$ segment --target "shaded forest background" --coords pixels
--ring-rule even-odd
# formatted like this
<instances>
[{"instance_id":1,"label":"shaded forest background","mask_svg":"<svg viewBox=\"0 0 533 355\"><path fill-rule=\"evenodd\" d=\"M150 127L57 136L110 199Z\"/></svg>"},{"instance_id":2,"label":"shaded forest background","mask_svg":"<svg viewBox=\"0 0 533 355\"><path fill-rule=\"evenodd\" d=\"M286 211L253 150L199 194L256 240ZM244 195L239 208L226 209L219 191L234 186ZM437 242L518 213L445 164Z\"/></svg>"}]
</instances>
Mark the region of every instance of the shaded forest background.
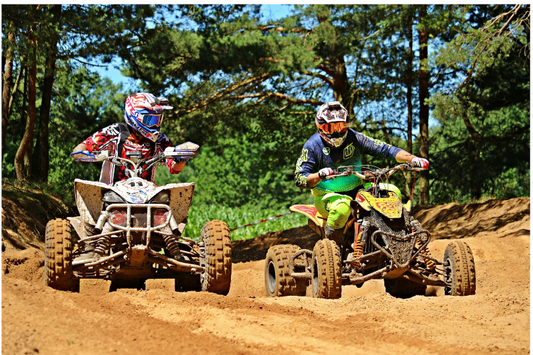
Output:
<instances>
[{"instance_id":1,"label":"shaded forest background","mask_svg":"<svg viewBox=\"0 0 533 355\"><path fill-rule=\"evenodd\" d=\"M167 97L174 108L166 117L161 129L176 144L189 140L201 145L200 154L176 177L159 167L157 183L196 181L195 206L211 206L267 208L278 209L294 203L310 202L310 192L297 189L293 181L295 163L305 141L315 132L314 114L321 103L337 99L350 111L352 128L430 160L430 170L418 176L416 199L419 204L464 203L482 199L530 196L530 5L295 5L289 15L275 21L264 17L260 5L2 5L2 182L34 186L73 202L73 179L98 179L100 165L77 164L68 156L73 147L100 128L122 120L125 96L141 90ZM100 76L94 68L119 60L122 74L135 80L135 88L126 88ZM408 197L413 177L397 175L395 182ZM381 166L394 164L382 158L365 156L363 161Z\"/></svg>"}]
</instances>

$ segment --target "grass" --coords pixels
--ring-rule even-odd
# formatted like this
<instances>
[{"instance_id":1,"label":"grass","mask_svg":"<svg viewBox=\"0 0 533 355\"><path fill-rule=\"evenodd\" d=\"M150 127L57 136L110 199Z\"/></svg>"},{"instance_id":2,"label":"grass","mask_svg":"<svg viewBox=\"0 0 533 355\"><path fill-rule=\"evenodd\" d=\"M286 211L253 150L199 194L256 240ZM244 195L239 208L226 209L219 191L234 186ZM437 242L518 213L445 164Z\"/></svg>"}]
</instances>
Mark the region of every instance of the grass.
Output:
<instances>
[{"instance_id":1,"label":"grass","mask_svg":"<svg viewBox=\"0 0 533 355\"><path fill-rule=\"evenodd\" d=\"M188 238L199 239L203 225L208 221L217 219L226 222L230 229L256 222L271 217L290 212L288 208L282 210L270 208L261 208L254 206L248 205L236 208L212 205L195 205L194 201L189 212L188 222L183 234ZM307 218L297 213L292 213L287 215L268 221L240 229L231 232L231 237L232 241L251 239L263 234L270 232L275 232L307 225Z\"/></svg>"}]
</instances>

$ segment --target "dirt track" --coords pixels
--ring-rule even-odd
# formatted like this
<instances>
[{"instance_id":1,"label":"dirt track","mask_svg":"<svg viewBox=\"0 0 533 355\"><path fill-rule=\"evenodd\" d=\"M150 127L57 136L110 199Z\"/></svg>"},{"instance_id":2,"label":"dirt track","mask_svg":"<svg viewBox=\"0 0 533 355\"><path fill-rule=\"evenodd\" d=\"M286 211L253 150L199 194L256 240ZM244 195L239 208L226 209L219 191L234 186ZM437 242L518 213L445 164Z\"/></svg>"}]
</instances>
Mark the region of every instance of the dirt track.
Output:
<instances>
[{"instance_id":1,"label":"dirt track","mask_svg":"<svg viewBox=\"0 0 533 355\"><path fill-rule=\"evenodd\" d=\"M171 282L166 280L148 280L146 291L120 290L109 294L107 281L82 281L80 293L59 292L43 285L43 251L35 248L18 250L9 245L3 254L2 297L2 354L151 354L169 353L192 354L411 354L530 354L530 239L529 197L467 206L451 205L433 207L418 211L418 217L437 239L430 244L433 255L441 258L450 238L461 238L469 244L475 256L477 283L477 295L465 297L443 296L441 289L429 289L427 295L404 299L393 298L385 292L382 281L369 281L360 290L354 286L344 286L341 300L322 300L306 297L266 298L264 289L262 258L271 244L291 242L307 246L313 243L314 236L307 227L261 236L250 241L234 243L234 259L232 285L228 296L194 292L175 293Z\"/></svg>"}]
</instances>

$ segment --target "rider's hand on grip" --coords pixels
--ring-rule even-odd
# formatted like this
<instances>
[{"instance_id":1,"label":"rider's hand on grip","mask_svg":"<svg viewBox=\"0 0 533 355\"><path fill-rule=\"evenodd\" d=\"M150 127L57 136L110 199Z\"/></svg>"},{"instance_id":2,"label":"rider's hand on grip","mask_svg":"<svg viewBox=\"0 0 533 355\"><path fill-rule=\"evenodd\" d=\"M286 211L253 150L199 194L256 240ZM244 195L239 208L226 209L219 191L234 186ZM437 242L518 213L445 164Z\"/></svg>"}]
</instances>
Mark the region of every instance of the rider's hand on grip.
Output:
<instances>
[{"instance_id":1,"label":"rider's hand on grip","mask_svg":"<svg viewBox=\"0 0 533 355\"><path fill-rule=\"evenodd\" d=\"M320 179L324 180L325 179L329 176L333 175L334 173L332 169L328 167L329 168L324 168L320 170L319 170L318 174L320 178Z\"/></svg>"},{"instance_id":2,"label":"rider's hand on grip","mask_svg":"<svg viewBox=\"0 0 533 355\"><path fill-rule=\"evenodd\" d=\"M417 167L428 170L427 169L429 168L429 161L426 159L414 156L414 157L409 160L410 163L416 167Z\"/></svg>"}]
</instances>

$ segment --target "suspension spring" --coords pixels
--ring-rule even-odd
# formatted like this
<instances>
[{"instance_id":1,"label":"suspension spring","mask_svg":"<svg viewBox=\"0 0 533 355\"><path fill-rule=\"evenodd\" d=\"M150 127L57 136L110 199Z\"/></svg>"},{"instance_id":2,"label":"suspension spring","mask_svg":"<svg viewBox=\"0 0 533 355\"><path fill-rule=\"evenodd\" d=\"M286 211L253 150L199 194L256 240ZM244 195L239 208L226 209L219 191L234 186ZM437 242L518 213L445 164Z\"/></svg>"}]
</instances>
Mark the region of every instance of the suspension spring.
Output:
<instances>
[{"instance_id":1,"label":"suspension spring","mask_svg":"<svg viewBox=\"0 0 533 355\"><path fill-rule=\"evenodd\" d=\"M436 265L436 263L432 260L433 259L427 258L432 256L431 255L430 250L429 250L426 245L421 251L421 253L425 255L422 256L424 260L428 269L433 270L435 269ZM416 237L415 246L418 250L423 244L419 237ZM424 256L429 256L427 257Z\"/></svg>"},{"instance_id":2,"label":"suspension spring","mask_svg":"<svg viewBox=\"0 0 533 355\"><path fill-rule=\"evenodd\" d=\"M353 246L354 250L353 255L353 259L356 259L362 256L363 252L364 245L361 241L362 237L362 232L359 232L357 236L355 242ZM354 267L359 268L360 265L360 261L355 261L354 263Z\"/></svg>"},{"instance_id":3,"label":"suspension spring","mask_svg":"<svg viewBox=\"0 0 533 355\"><path fill-rule=\"evenodd\" d=\"M108 236L103 236L98 239L94 252L100 255L104 255L106 250L108 250L110 246L111 242L111 235L106 235Z\"/></svg>"},{"instance_id":4,"label":"suspension spring","mask_svg":"<svg viewBox=\"0 0 533 355\"><path fill-rule=\"evenodd\" d=\"M174 257L180 255L180 250L179 243L175 237L173 236L167 235L163 235L163 238L171 255Z\"/></svg>"},{"instance_id":5,"label":"suspension spring","mask_svg":"<svg viewBox=\"0 0 533 355\"><path fill-rule=\"evenodd\" d=\"M353 253L353 259L356 259L362 256L364 251L365 241L365 234L368 228L368 222L364 221L358 229L358 233L357 233L355 242L353 245L354 252ZM354 266L356 269L360 267L360 261L354 261Z\"/></svg>"}]
</instances>

